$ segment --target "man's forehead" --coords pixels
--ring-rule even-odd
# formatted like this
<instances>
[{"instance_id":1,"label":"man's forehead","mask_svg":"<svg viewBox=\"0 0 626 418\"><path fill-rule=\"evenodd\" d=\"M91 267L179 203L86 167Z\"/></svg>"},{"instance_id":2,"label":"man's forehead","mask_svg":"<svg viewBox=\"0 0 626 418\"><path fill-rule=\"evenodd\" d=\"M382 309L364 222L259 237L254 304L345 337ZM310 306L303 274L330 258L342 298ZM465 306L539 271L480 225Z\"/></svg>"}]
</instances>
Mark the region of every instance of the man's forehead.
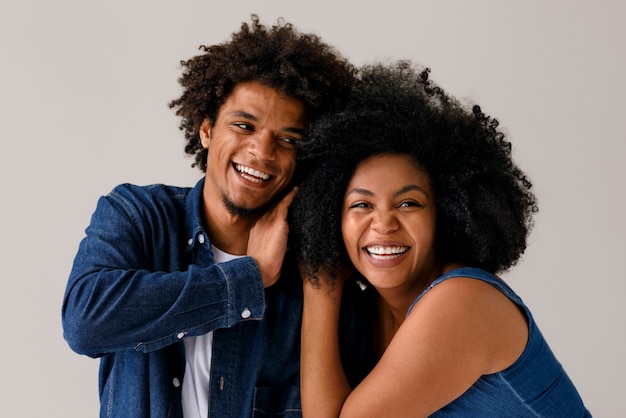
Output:
<instances>
[{"instance_id":1,"label":"man's forehead","mask_svg":"<svg viewBox=\"0 0 626 418\"><path fill-rule=\"evenodd\" d=\"M225 117L240 117L252 121L259 121L268 117L288 119L293 120L287 125L293 125L297 128L302 127L308 122L308 114L306 105L300 100L287 95L275 88L256 82L245 82L237 84L224 102L220 107L219 114Z\"/></svg>"}]
</instances>

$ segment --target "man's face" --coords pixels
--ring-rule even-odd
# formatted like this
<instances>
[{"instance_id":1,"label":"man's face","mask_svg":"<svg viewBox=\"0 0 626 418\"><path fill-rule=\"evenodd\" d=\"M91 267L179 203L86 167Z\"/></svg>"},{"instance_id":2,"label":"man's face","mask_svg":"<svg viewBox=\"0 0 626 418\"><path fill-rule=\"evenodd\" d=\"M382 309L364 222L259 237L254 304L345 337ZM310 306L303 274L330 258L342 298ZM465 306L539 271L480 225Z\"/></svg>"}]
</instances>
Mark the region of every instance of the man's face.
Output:
<instances>
[{"instance_id":1,"label":"man's face","mask_svg":"<svg viewBox=\"0 0 626 418\"><path fill-rule=\"evenodd\" d=\"M205 199L215 202L215 198L223 201L231 214L242 216L250 216L270 202L273 198L289 184L295 171L298 142L302 140L302 132L307 121L304 104L293 98L282 95L279 91L256 82L244 82L236 86L221 107L214 125L207 120L202 124L200 134L203 146L208 149L207 165L205 185Z\"/></svg>"}]
</instances>

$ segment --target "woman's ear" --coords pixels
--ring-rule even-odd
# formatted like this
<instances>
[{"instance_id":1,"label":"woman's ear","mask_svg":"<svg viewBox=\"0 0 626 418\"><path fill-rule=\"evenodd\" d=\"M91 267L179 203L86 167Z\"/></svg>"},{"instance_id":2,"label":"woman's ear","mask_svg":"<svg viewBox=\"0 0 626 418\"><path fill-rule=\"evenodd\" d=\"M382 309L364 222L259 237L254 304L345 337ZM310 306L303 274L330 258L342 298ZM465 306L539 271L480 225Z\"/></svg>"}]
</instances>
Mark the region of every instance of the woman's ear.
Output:
<instances>
[{"instance_id":1,"label":"woman's ear","mask_svg":"<svg viewBox=\"0 0 626 418\"><path fill-rule=\"evenodd\" d=\"M200 137L203 148L208 149L209 147L211 131L212 127L211 123L208 118L205 118L201 125L199 132Z\"/></svg>"}]
</instances>

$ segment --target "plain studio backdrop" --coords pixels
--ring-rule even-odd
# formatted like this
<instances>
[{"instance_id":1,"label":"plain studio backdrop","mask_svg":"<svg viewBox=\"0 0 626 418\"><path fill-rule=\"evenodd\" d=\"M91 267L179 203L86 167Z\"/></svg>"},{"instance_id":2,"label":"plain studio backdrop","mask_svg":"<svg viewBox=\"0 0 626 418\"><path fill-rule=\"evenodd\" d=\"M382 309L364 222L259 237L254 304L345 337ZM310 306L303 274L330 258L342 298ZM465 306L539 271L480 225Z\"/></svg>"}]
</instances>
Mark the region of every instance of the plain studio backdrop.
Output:
<instances>
[{"instance_id":1,"label":"plain studio backdrop","mask_svg":"<svg viewBox=\"0 0 626 418\"><path fill-rule=\"evenodd\" d=\"M1 417L94 417L98 415L97 360L74 354L63 340L60 315L63 292L74 255L98 199L118 183L194 185L201 174L184 154L179 121L166 104L179 94L180 61L198 53L198 45L225 41L254 12L268 25L283 17L303 31L315 32L358 65L374 60L409 58L432 69L431 78L454 95L477 101L486 113L498 118L512 139L514 156L533 181L540 207L527 251L521 263L504 276L530 307L546 337L595 417L619 417L626 408L625 362L626 277L622 264L626 256L625 188L626 38L626 7L622 1L492 0L421 1L389 0L378 2L322 0L303 2L281 0L161 1L7 0L0 5L0 84L1 256L0 319L3 332L0 371Z\"/></svg>"}]
</instances>

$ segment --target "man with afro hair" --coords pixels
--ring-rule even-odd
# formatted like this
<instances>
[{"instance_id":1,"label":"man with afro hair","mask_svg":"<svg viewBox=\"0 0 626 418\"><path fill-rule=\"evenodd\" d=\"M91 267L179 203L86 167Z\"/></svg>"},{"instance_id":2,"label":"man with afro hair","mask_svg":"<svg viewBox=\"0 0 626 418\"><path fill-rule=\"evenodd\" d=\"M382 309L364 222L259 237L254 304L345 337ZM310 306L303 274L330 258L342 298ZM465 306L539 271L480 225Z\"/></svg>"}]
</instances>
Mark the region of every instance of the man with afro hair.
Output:
<instances>
[{"instance_id":1,"label":"man with afro hair","mask_svg":"<svg viewBox=\"0 0 626 418\"><path fill-rule=\"evenodd\" d=\"M63 303L63 335L75 352L101 358L99 384L102 417L197 417L300 416L299 379L299 354L302 293L301 279L285 255L287 246L287 209L294 195L293 182L304 129L322 113L339 107L353 85L355 69L334 49L314 35L301 33L280 19L274 26L263 26L255 15L227 43L201 47L201 54L183 62L182 95L169 104L181 118L180 127L186 139L185 152L195 156L194 165L206 174L195 187L121 185L100 199L74 261ZM345 328L346 344L357 344L346 336L356 334ZM349 350L354 361L359 357Z\"/></svg>"}]
</instances>

